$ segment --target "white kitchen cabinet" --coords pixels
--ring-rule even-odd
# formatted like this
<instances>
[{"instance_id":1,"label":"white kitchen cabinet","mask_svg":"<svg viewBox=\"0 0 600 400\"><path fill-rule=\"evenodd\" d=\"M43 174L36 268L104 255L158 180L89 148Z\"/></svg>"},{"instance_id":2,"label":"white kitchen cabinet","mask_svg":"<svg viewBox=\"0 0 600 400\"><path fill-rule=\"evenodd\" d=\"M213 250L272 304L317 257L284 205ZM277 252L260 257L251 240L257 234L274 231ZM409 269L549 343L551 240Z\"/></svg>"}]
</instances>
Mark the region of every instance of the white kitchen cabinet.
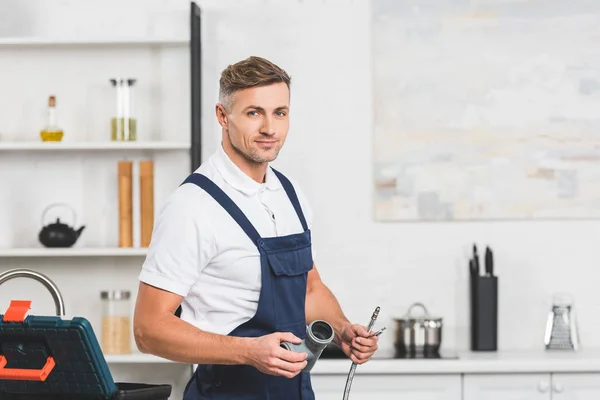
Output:
<instances>
[{"instance_id":1,"label":"white kitchen cabinet","mask_svg":"<svg viewBox=\"0 0 600 400\"><path fill-rule=\"evenodd\" d=\"M520 373L518 374L465 374L463 380L463 400L552 400L551 381L551 374L538 374Z\"/></svg>"},{"instance_id":2,"label":"white kitchen cabinet","mask_svg":"<svg viewBox=\"0 0 600 400\"><path fill-rule=\"evenodd\" d=\"M600 373L554 373L552 376L551 388L552 394L552 400L596 400L600 399Z\"/></svg>"},{"instance_id":3,"label":"white kitchen cabinet","mask_svg":"<svg viewBox=\"0 0 600 400\"><path fill-rule=\"evenodd\" d=\"M439 375L407 375L379 374L377 375L355 375L349 398L355 400L461 400L461 374ZM340 400L343 396L347 376L341 375L313 375L311 378L316 400Z\"/></svg>"},{"instance_id":4,"label":"white kitchen cabinet","mask_svg":"<svg viewBox=\"0 0 600 400\"><path fill-rule=\"evenodd\" d=\"M464 374L464 385L463 400L478 400L483 399L492 400L600 400L600 373L560 373L534 374L522 373L520 374Z\"/></svg>"}]
</instances>

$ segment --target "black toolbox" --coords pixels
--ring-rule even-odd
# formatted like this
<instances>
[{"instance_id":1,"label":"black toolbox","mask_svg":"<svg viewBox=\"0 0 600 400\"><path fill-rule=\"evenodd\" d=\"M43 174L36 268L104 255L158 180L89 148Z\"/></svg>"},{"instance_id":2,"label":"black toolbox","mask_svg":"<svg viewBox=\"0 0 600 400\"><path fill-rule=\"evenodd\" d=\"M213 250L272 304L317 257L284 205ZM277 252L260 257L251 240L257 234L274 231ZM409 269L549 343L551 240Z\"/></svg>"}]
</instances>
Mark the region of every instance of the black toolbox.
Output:
<instances>
[{"instance_id":1,"label":"black toolbox","mask_svg":"<svg viewBox=\"0 0 600 400\"><path fill-rule=\"evenodd\" d=\"M0 399L5 400L159 400L167 400L171 394L171 385L154 385L139 383L115 383L113 379L92 327L87 319L79 317L68 320L53 316L26 316L31 304L29 300L13 300L5 314L0 314Z\"/></svg>"}]
</instances>

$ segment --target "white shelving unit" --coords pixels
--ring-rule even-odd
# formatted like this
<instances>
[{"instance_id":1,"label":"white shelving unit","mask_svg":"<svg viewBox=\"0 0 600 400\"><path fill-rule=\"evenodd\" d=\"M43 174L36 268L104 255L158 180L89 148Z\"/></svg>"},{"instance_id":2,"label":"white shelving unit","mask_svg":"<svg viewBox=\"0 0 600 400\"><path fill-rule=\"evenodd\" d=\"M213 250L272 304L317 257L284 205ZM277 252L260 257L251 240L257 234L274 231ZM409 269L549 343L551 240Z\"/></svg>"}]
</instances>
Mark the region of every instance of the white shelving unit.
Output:
<instances>
[{"instance_id":1,"label":"white shelving unit","mask_svg":"<svg viewBox=\"0 0 600 400\"><path fill-rule=\"evenodd\" d=\"M148 252L148 248L90 247L77 243L73 248L46 248L33 242L40 228L37 213L52 202L67 203L76 211L78 224L69 219L66 224L89 226L83 234L92 246L100 246L108 238L115 239L118 220L116 161L122 159L132 160L135 169L141 159L155 161L154 188L155 219L161 203L200 158L201 142L201 100L200 17L198 6L192 2L189 15L173 2L164 2L158 15L139 8L140 18L127 21L127 31L111 32L111 24L122 24L120 15L105 26L79 26L70 37L0 37L0 56L4 78L0 80L5 95L3 121L0 127L0 163L5 173L0 173L0 183L11 190L0 190L1 219L4 223L0 230L0 270L18 267L38 270L57 282L64 298L68 300L67 315L86 317L94 326L101 326L99 291L109 289L124 289L135 293L140 266ZM152 379L145 372L157 367L161 371L157 383L174 381L172 398L181 398L188 378L188 365L133 350L130 354L104 356L116 379L133 382ZM109 77L130 76L137 79L134 108L139 119L138 132L147 134L143 141L111 141L106 128L102 127L113 114ZM36 132L40 129L44 104L49 93L57 95L59 125L66 129L62 142L42 142ZM1 288L3 299L21 298L23 290L13 285ZM138 185L133 194L134 211L139 217L139 172L133 179ZM51 24L42 20L36 34L51 33ZM60 16L57 10L50 17L68 22L69 15ZM96 16L95 21L110 20L113 13L107 12L105 16ZM12 226L26 220L16 233ZM70 31L67 25L57 36ZM102 332L96 331L97 338L101 342ZM26 84L14 83L25 77ZM38 179L34 185L28 179Z\"/></svg>"},{"instance_id":2,"label":"white shelving unit","mask_svg":"<svg viewBox=\"0 0 600 400\"><path fill-rule=\"evenodd\" d=\"M147 253L147 248L78 248L0 248L0 258L19 258L74 257L144 257Z\"/></svg>"},{"instance_id":3,"label":"white shelving unit","mask_svg":"<svg viewBox=\"0 0 600 400\"><path fill-rule=\"evenodd\" d=\"M0 37L0 47L44 46L87 46L91 45L108 46L145 46L189 46L189 38L163 38L120 38L116 39L96 38L82 38L78 39L70 38L48 38L26 37L14 37L4 38Z\"/></svg>"},{"instance_id":4,"label":"white shelving unit","mask_svg":"<svg viewBox=\"0 0 600 400\"><path fill-rule=\"evenodd\" d=\"M148 354L140 353L133 353L129 354L117 355L106 354L104 355L105 359L108 364L129 364L127 363L136 364L177 364L176 362L152 355Z\"/></svg>"},{"instance_id":5,"label":"white shelving unit","mask_svg":"<svg viewBox=\"0 0 600 400\"><path fill-rule=\"evenodd\" d=\"M12 154L26 155L30 157L36 157L35 153L51 155L58 152L58 157L78 156L83 153L94 153L104 155L103 153L130 154L134 152L150 152L154 153L179 152L185 158L192 149L192 144L190 140L168 140L120 141L100 140L92 138L88 140L84 138L78 139L64 140L57 142L44 142L40 140L15 140L11 137L3 136L0 131L0 156ZM70 48L74 51L79 51L79 48L104 48L118 50L123 47L159 49L173 47L182 52L190 46L190 35L185 36L135 37L112 37L108 37L92 37L88 36L76 37L0 37L0 52L5 50L30 48L36 51L46 51L57 48ZM147 253L147 248L129 248L107 247L90 248L86 247L77 248L14 247L16 248L0 248L0 260L15 258L28 259L53 258L84 258L88 257L97 258L126 258L145 257ZM132 156L137 158L137 153Z\"/></svg>"},{"instance_id":6,"label":"white shelving unit","mask_svg":"<svg viewBox=\"0 0 600 400\"><path fill-rule=\"evenodd\" d=\"M144 142L142 141L119 141L93 142L53 142L31 141L18 141L16 142L0 140L0 152L5 151L106 151L121 150L125 151L138 150L149 150L162 151L171 150L189 150L191 146L189 142L151 141Z\"/></svg>"}]
</instances>

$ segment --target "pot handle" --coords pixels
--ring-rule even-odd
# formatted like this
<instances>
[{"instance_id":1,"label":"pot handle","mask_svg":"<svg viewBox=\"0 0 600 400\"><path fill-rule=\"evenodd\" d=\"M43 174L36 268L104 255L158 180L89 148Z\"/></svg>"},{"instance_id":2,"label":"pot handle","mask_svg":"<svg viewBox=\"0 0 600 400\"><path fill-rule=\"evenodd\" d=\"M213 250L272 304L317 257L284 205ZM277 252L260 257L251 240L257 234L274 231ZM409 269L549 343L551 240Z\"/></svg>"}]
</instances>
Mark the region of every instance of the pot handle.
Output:
<instances>
[{"instance_id":1,"label":"pot handle","mask_svg":"<svg viewBox=\"0 0 600 400\"><path fill-rule=\"evenodd\" d=\"M412 312L413 308L418 307L422 308L424 312L424 315L429 316L428 310L426 308L424 304L419 302L414 302L409 308L407 312L408 317L409 316L412 316Z\"/></svg>"},{"instance_id":2,"label":"pot handle","mask_svg":"<svg viewBox=\"0 0 600 400\"><path fill-rule=\"evenodd\" d=\"M70 210L72 215L73 222L71 227L75 228L76 224L76 214L74 208L69 205L65 203L52 203L45 208L42 214L42 227L46 226L44 222L45 220L46 215L49 210L55 207L63 206Z\"/></svg>"}]
</instances>

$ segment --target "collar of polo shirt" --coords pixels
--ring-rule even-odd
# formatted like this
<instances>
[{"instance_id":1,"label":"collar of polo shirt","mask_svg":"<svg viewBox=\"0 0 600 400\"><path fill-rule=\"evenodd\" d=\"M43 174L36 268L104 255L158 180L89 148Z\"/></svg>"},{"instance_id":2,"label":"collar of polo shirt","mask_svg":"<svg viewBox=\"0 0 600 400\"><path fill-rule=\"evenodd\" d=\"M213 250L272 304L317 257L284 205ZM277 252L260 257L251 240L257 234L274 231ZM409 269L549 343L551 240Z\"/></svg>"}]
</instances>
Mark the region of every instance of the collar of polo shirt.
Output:
<instances>
[{"instance_id":1,"label":"collar of polo shirt","mask_svg":"<svg viewBox=\"0 0 600 400\"><path fill-rule=\"evenodd\" d=\"M225 152L221 145L219 147L214 160L216 168L226 182L235 189L248 196L252 196L257 194L263 186L270 190L276 191L283 187L276 176L270 166L266 169L265 183L263 184L257 182L244 173L236 164L234 164Z\"/></svg>"}]
</instances>

